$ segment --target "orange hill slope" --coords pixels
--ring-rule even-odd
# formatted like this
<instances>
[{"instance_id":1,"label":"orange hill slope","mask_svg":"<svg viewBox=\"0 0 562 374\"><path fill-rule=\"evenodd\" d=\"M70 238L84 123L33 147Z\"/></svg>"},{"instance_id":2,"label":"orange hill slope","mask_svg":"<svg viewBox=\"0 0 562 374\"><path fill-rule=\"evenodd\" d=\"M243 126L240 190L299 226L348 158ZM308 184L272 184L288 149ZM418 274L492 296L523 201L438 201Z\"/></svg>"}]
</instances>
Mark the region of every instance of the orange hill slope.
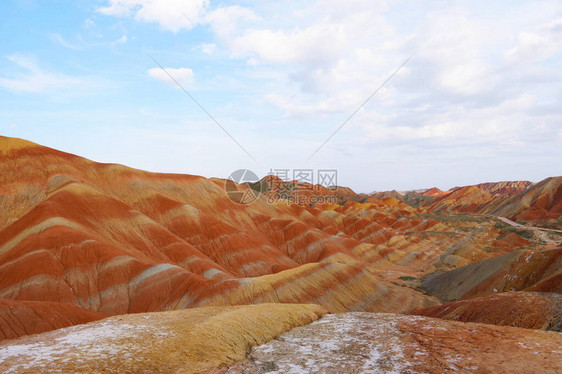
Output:
<instances>
[{"instance_id":1,"label":"orange hill slope","mask_svg":"<svg viewBox=\"0 0 562 374\"><path fill-rule=\"evenodd\" d=\"M461 213L478 213L495 199L499 199L500 197L476 186L467 186L455 189L454 191L437 199L428 209L434 212L448 212L446 211Z\"/></svg>"},{"instance_id":2,"label":"orange hill slope","mask_svg":"<svg viewBox=\"0 0 562 374\"><path fill-rule=\"evenodd\" d=\"M558 293L530 292L506 292L490 296L447 303L441 305L415 309L409 314L467 322L477 322L498 325L557 331L562 331L562 294Z\"/></svg>"},{"instance_id":3,"label":"orange hill slope","mask_svg":"<svg viewBox=\"0 0 562 374\"><path fill-rule=\"evenodd\" d=\"M449 191L443 191L436 187L433 187L423 192L422 194L426 196L430 196L437 197L445 195L449 193Z\"/></svg>"},{"instance_id":4,"label":"orange hill slope","mask_svg":"<svg viewBox=\"0 0 562 374\"><path fill-rule=\"evenodd\" d=\"M562 292L562 245L556 249L532 252L525 250L519 250L500 256L477 262L443 273L434 273L425 277L422 281L420 287L443 301L451 301L492 295L498 292L519 291Z\"/></svg>"},{"instance_id":5,"label":"orange hill slope","mask_svg":"<svg viewBox=\"0 0 562 374\"><path fill-rule=\"evenodd\" d=\"M531 187L522 193L513 197L494 210L493 213L519 221L532 221L548 219L558 219L562 217L562 177L551 177L531 186Z\"/></svg>"},{"instance_id":6,"label":"orange hill slope","mask_svg":"<svg viewBox=\"0 0 562 374\"><path fill-rule=\"evenodd\" d=\"M0 329L0 340L16 338L23 335L30 335L70 326L98 320L105 317L100 313L85 309L66 303L62 303L38 301L20 301L0 299L0 321L2 321Z\"/></svg>"},{"instance_id":7,"label":"orange hill slope","mask_svg":"<svg viewBox=\"0 0 562 374\"><path fill-rule=\"evenodd\" d=\"M346 200L352 193L343 188L341 204L298 205L281 201L270 204L265 194L249 205L239 205L230 200L224 190L224 180L188 175L151 173L113 164L102 164L19 139L0 137L0 300L0 315L8 315L14 323L0 324L1 336L7 338L46 330L53 315L65 315L64 322L51 324L53 329L117 314L170 310L196 307L266 303L318 303L332 312L365 311L405 313L415 308L440 303L437 298L417 289L415 280L438 270L448 271L516 251L537 252L541 247L519 248L532 245L513 234L509 239L490 222L429 219L427 207L415 208L396 198L370 199L363 203ZM538 291L552 289L557 276L531 282ZM40 312L47 303L57 303L52 315ZM27 311L14 315L7 309L23 305Z\"/></svg>"},{"instance_id":8,"label":"orange hill slope","mask_svg":"<svg viewBox=\"0 0 562 374\"><path fill-rule=\"evenodd\" d=\"M336 312L355 310L407 311L417 306L435 304L435 299L411 288L405 288L383 277L381 268L401 270L402 266L391 263L388 256L391 251L397 260L407 255L411 245L428 245L429 239L405 237L405 232L423 223L424 230L438 224L421 219L404 219L397 216L414 213L410 207L397 201L382 201L364 205L304 207L282 203L268 204L265 197L247 206L232 203L224 192L224 181L188 175L150 173L119 165L98 163L19 139L0 138L0 298L18 301L63 303L77 307L64 309L73 316L69 323L84 321L78 317L83 310L109 315L186 308L202 305L230 305L269 302L307 302L321 304ZM3 334L10 337L14 330L21 334L24 330L10 329ZM435 249L428 256L438 256ZM390 243L390 238L403 238Z\"/></svg>"},{"instance_id":9,"label":"orange hill slope","mask_svg":"<svg viewBox=\"0 0 562 374\"><path fill-rule=\"evenodd\" d=\"M289 201L301 205L314 205L319 202L321 203L325 202L343 204L349 201L354 202L361 200L361 197L348 187L336 186L327 187L320 184L313 184L296 180L286 181L275 175L267 175L259 181L252 183L245 183L243 184L265 195L271 201ZM314 196L322 197L324 199L310 199Z\"/></svg>"},{"instance_id":10,"label":"orange hill slope","mask_svg":"<svg viewBox=\"0 0 562 374\"><path fill-rule=\"evenodd\" d=\"M545 221L537 224L544 226L558 227L562 218L562 177L550 177L538 183L532 183L527 181L507 182L485 183L472 186L459 187L452 190L452 192L438 198L427 209L433 212L472 213L504 216L517 221Z\"/></svg>"},{"instance_id":11,"label":"orange hill slope","mask_svg":"<svg viewBox=\"0 0 562 374\"><path fill-rule=\"evenodd\" d=\"M514 196L524 192L534 184L529 181L503 181L501 182L490 182L478 184L475 186L496 195L509 196Z\"/></svg>"},{"instance_id":12,"label":"orange hill slope","mask_svg":"<svg viewBox=\"0 0 562 374\"><path fill-rule=\"evenodd\" d=\"M507 202L509 198L524 193L531 188L534 184L528 181L504 181L500 182L490 182L473 185L452 188L451 190L443 191L435 187L425 190L402 192L393 191L377 192L365 196L371 198L394 197L416 207L421 206L429 207L429 211L438 212L473 213L483 213L490 212L502 203Z\"/></svg>"}]
</instances>

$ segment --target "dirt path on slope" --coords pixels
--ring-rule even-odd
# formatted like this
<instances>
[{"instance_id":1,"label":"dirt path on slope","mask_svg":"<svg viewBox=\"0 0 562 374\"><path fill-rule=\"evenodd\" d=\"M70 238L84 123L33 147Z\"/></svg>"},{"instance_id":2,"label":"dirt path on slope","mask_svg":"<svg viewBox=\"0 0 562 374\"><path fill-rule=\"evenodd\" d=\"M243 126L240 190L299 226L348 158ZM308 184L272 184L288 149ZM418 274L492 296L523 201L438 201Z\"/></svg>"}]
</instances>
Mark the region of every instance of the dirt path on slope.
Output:
<instances>
[{"instance_id":1,"label":"dirt path on slope","mask_svg":"<svg viewBox=\"0 0 562 374\"><path fill-rule=\"evenodd\" d=\"M496 218L505 223L509 225L523 229L532 230L536 235L539 239L544 241L547 243L559 243L561 240L552 239L548 232L558 233L562 233L562 230L559 230L539 227L523 225L513 221L505 217L498 216Z\"/></svg>"},{"instance_id":2,"label":"dirt path on slope","mask_svg":"<svg viewBox=\"0 0 562 374\"><path fill-rule=\"evenodd\" d=\"M554 232L562 233L562 230L559 230L546 228L531 226L522 225L509 219L504 217L498 216L497 218L505 223L509 224L509 225L526 229L535 230L540 230Z\"/></svg>"}]
</instances>

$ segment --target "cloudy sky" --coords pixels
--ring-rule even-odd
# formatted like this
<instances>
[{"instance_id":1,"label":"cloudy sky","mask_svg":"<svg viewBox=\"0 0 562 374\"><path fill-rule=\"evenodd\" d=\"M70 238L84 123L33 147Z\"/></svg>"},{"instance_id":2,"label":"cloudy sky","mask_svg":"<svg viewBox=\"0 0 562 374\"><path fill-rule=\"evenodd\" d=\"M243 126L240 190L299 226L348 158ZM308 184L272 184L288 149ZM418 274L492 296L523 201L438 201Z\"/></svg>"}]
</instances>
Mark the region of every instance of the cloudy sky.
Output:
<instances>
[{"instance_id":1,"label":"cloudy sky","mask_svg":"<svg viewBox=\"0 0 562 374\"><path fill-rule=\"evenodd\" d=\"M147 170L225 177L238 168L248 168L262 176L272 169L338 169L338 183L362 192L391 189L402 190L435 186L443 188L496 180L539 180L562 173L562 1L418 1L330 0L314 2L292 1L135 0L75 1L4 0L0 14L0 134L23 138L102 162L116 162ZM311 154L413 53L409 62L310 159ZM151 56L160 64L239 142L243 150L161 69Z\"/></svg>"}]
</instances>

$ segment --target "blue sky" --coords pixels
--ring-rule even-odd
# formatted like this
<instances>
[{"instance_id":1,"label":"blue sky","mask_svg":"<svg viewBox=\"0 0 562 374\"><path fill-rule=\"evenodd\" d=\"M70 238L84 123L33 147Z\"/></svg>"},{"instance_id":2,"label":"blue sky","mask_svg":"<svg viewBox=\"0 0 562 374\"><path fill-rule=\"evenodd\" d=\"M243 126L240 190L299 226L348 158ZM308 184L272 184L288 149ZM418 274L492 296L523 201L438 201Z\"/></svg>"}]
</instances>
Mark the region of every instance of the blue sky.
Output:
<instances>
[{"instance_id":1,"label":"blue sky","mask_svg":"<svg viewBox=\"0 0 562 374\"><path fill-rule=\"evenodd\" d=\"M0 134L23 138L102 162L115 162L146 170L225 177L238 168L249 168L262 176L272 169L322 168L338 170L338 183L362 192L391 189L402 190L437 186L443 189L480 182L525 179L535 181L562 173L562 3L558 1L336 1L267 3L258 1L218 2L205 0L5 1L0 14ZM307 163L306 159L411 53L416 53L409 63ZM258 162L253 161L155 64L150 55L163 65L221 124Z\"/></svg>"}]
</instances>

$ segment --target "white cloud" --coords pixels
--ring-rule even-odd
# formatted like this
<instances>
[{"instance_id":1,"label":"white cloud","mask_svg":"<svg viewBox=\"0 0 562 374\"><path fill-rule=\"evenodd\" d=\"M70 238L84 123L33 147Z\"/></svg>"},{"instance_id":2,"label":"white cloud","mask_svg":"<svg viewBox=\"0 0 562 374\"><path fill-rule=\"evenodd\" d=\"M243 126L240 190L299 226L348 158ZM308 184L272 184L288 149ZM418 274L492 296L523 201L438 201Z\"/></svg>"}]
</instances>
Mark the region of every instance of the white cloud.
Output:
<instances>
[{"instance_id":1,"label":"white cloud","mask_svg":"<svg viewBox=\"0 0 562 374\"><path fill-rule=\"evenodd\" d=\"M338 112L341 107L342 106L332 100L328 100L311 103L301 103L293 101L293 98L278 94L272 93L266 95L266 100L276 106L282 109L285 113L286 117L297 118L307 118L311 116L316 116Z\"/></svg>"},{"instance_id":2,"label":"white cloud","mask_svg":"<svg viewBox=\"0 0 562 374\"><path fill-rule=\"evenodd\" d=\"M534 62L546 59L550 57L556 53L561 51L562 47L562 17L561 17L535 27L534 30L526 30L518 33L517 41L517 45L513 48L505 52L504 55L507 59L513 62Z\"/></svg>"},{"instance_id":3,"label":"white cloud","mask_svg":"<svg viewBox=\"0 0 562 374\"><path fill-rule=\"evenodd\" d=\"M435 82L443 89L452 93L469 95L479 93L493 86L493 70L488 58L490 53L497 45L498 33L492 24L470 16L470 12L466 9L453 7L436 11L428 15L423 27L420 31L419 44L419 56L427 63L435 68Z\"/></svg>"},{"instance_id":4,"label":"white cloud","mask_svg":"<svg viewBox=\"0 0 562 374\"><path fill-rule=\"evenodd\" d=\"M148 70L148 74L157 80L171 85L176 86L176 83L170 77L166 72L166 71L171 75L174 79L182 85L190 84L193 80L194 75L192 70L188 68L164 68L167 70L165 71L160 68L153 68Z\"/></svg>"},{"instance_id":5,"label":"white cloud","mask_svg":"<svg viewBox=\"0 0 562 374\"><path fill-rule=\"evenodd\" d=\"M246 8L235 5L236 6L220 7L208 13L205 17L205 22L209 24L219 39L228 43L234 34L243 22L252 21L256 21L260 19L251 9Z\"/></svg>"},{"instance_id":6,"label":"white cloud","mask_svg":"<svg viewBox=\"0 0 562 374\"><path fill-rule=\"evenodd\" d=\"M366 106L364 115L374 115L369 109L375 107L388 113L389 126L394 126L404 115L397 113L433 104L419 116L408 116L409 126L423 128L422 121L435 121L435 127L426 127L420 134L440 134L438 116L447 109L462 108L468 121L477 118L469 106L493 107L517 97L538 83L537 78L547 83L553 72L538 65L526 71L513 71L513 59L523 61L531 56L539 62L560 52L562 23L557 15L562 8L548 1L533 6L522 6L508 11L499 7L489 9L481 5L445 6L431 2L422 10L412 5L399 8L404 17L389 16L386 12L394 6L389 2L348 1L331 3L317 2L294 9L288 4L285 18L269 12L267 7L253 9L249 14L259 13L261 17L249 17L239 23L242 8L232 12L220 9L213 12L216 16L207 18L221 43L229 49L233 58L245 59L248 66L277 74L276 85L265 97L266 101L283 110L288 118L313 118L330 113L350 114L403 60L408 54L416 50L416 57ZM484 8L495 17L481 17Z\"/></svg>"},{"instance_id":7,"label":"white cloud","mask_svg":"<svg viewBox=\"0 0 562 374\"><path fill-rule=\"evenodd\" d=\"M54 33L49 36L50 40L63 46L64 47L69 49L79 51L77 50L81 50L84 48L80 45L74 44L69 42L61 35L57 33Z\"/></svg>"},{"instance_id":8,"label":"white cloud","mask_svg":"<svg viewBox=\"0 0 562 374\"><path fill-rule=\"evenodd\" d=\"M110 43L111 46L114 47L118 45L120 45L126 43L128 40L128 38L126 34L125 34L120 37L120 38L115 41Z\"/></svg>"},{"instance_id":9,"label":"white cloud","mask_svg":"<svg viewBox=\"0 0 562 374\"><path fill-rule=\"evenodd\" d=\"M205 10L208 6L210 0L109 0L109 6L97 8L97 11L103 14L120 17L128 17L133 15L136 20L146 22L152 22L157 23L163 28L170 31L177 32L183 29L188 30L192 28L201 21Z\"/></svg>"},{"instance_id":10,"label":"white cloud","mask_svg":"<svg viewBox=\"0 0 562 374\"><path fill-rule=\"evenodd\" d=\"M340 110L350 111L357 107L407 55L401 49L405 43L396 37L394 27L387 22L381 12L387 8L386 2L351 1L347 2L316 3L294 10L287 5L285 20L270 14L263 17L255 17L255 12L244 9L218 9L207 17L220 42L229 49L233 58L245 59L248 66L276 70L280 80L292 85L278 88L279 92L272 92L266 97L267 101L286 111L286 117L312 117ZM280 24L272 23L272 18ZM285 87L288 92L280 92Z\"/></svg>"},{"instance_id":11,"label":"white cloud","mask_svg":"<svg viewBox=\"0 0 562 374\"><path fill-rule=\"evenodd\" d=\"M202 51L206 54L210 55L214 53L216 49L216 44L212 43L207 43L209 44L202 44L200 47Z\"/></svg>"},{"instance_id":12,"label":"white cloud","mask_svg":"<svg viewBox=\"0 0 562 374\"><path fill-rule=\"evenodd\" d=\"M95 42L85 42L80 36L76 38L78 42L71 43L64 37L58 33L50 34L49 38L51 41L71 50L80 51L97 47L104 46L116 47L116 46L124 44L128 41L128 37L125 30L123 30L124 34L118 39L113 41Z\"/></svg>"},{"instance_id":13,"label":"white cloud","mask_svg":"<svg viewBox=\"0 0 562 374\"><path fill-rule=\"evenodd\" d=\"M331 7L317 3L307 12L314 15L302 26L286 28L268 27L266 20L258 25L249 26L241 30L234 30L230 28L228 33L220 34L228 36L226 42L236 57L249 58L257 58L265 62L279 64L301 64L311 68L336 66L342 58L349 57L348 53L353 52L361 45L365 51L365 44L370 45L381 42L392 34L392 30L380 14L380 10L372 4L364 3L356 4L355 12L349 12L345 15L341 14L338 6ZM227 20L221 22L228 24Z\"/></svg>"},{"instance_id":14,"label":"white cloud","mask_svg":"<svg viewBox=\"0 0 562 374\"><path fill-rule=\"evenodd\" d=\"M262 117L254 120L255 127L267 134L279 133L266 126L285 126L282 131L291 139L278 139L263 145L274 154L276 145L289 141L303 146L294 152L295 160L301 152L304 160L311 151L305 147L316 147L350 114L415 50L415 57L311 160L331 160L353 170L363 180L363 171L352 165L366 165L390 162L397 171L402 166L423 176L424 168L436 168L435 159L447 163L451 157L458 163L458 176L466 168L474 171L504 162L490 160L500 153L519 170L518 164L533 159L523 157L522 151L545 152L542 158L561 153L552 146L562 138L562 109L558 101L562 94L562 71L559 67L562 50L562 2L551 0L508 4L482 1L448 3L443 1L401 2L362 0L330 0L306 2L288 0L284 2L244 2L245 6L203 6L194 22L172 28L164 18L152 19L170 30L188 29L195 23L207 25L214 34L214 40L204 39L194 51L213 56L205 58L205 68L224 67L225 56L246 64L229 64L233 74L220 73L209 83L229 82L229 88L243 93L227 107L235 113L246 113L239 104L243 101L253 102ZM105 13L142 19L139 13L146 1L110 1L114 9ZM411 166L400 159L403 149L410 153ZM159 80L171 83L163 71L159 71ZM481 164L471 161L475 156L485 160ZM371 178L387 178L382 173Z\"/></svg>"},{"instance_id":15,"label":"white cloud","mask_svg":"<svg viewBox=\"0 0 562 374\"><path fill-rule=\"evenodd\" d=\"M537 116L528 113L537 103L538 98L529 94L522 94L516 98L505 101L497 106L474 109L470 109L459 107L450 107L435 113L421 123L408 123L389 125L388 118L382 118L379 123L360 122L364 137L359 140L360 144L378 145L407 143L427 146L427 141L432 141L431 147L492 144L499 145L522 146L528 143L546 142L555 136L560 123L556 115L546 114Z\"/></svg>"},{"instance_id":16,"label":"white cloud","mask_svg":"<svg viewBox=\"0 0 562 374\"><path fill-rule=\"evenodd\" d=\"M29 57L16 54L6 58L20 68L20 72L12 74L10 77L0 77L0 87L16 92L31 93L40 93L69 92L71 89L73 94L83 93L97 85L90 79L86 77L74 77L54 72L46 71L40 68L35 60Z\"/></svg>"},{"instance_id":17,"label":"white cloud","mask_svg":"<svg viewBox=\"0 0 562 374\"><path fill-rule=\"evenodd\" d=\"M87 18L82 24L82 28L84 29L88 29L93 27L95 26L95 22L90 19L91 18Z\"/></svg>"}]
</instances>

